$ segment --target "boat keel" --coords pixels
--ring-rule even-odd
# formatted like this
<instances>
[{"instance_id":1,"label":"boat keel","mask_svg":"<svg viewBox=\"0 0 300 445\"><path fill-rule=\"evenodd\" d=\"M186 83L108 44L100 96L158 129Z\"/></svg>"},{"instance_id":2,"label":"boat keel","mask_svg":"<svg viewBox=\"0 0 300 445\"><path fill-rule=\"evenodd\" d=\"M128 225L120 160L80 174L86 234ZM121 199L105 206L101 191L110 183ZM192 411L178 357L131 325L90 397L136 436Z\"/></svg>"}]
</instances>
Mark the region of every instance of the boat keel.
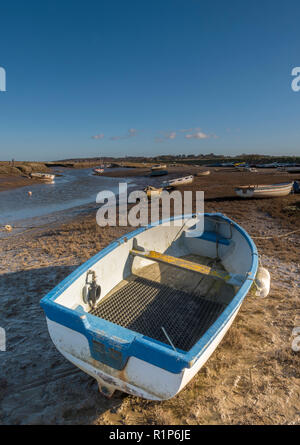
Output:
<instances>
[{"instance_id":1,"label":"boat keel","mask_svg":"<svg viewBox=\"0 0 300 445\"><path fill-rule=\"evenodd\" d=\"M108 384L102 380L97 380L99 391L102 395L103 395L108 399L110 399L113 395L116 389L116 387Z\"/></svg>"}]
</instances>

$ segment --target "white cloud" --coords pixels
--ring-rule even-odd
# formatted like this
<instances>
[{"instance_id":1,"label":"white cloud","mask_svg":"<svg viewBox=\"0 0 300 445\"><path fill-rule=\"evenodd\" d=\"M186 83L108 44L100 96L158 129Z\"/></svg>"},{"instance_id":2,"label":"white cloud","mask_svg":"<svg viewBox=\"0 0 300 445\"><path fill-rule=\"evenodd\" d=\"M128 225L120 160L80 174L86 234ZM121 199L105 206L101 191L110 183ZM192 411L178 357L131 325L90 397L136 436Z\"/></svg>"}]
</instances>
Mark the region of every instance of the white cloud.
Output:
<instances>
[{"instance_id":1,"label":"white cloud","mask_svg":"<svg viewBox=\"0 0 300 445\"><path fill-rule=\"evenodd\" d=\"M130 129L129 129L127 134L122 136L114 136L110 137L110 140L117 140L126 139L136 136L136 135L138 131L137 129L132 128Z\"/></svg>"},{"instance_id":2,"label":"white cloud","mask_svg":"<svg viewBox=\"0 0 300 445\"><path fill-rule=\"evenodd\" d=\"M202 130L198 127L194 127L196 128L182 129L179 130L179 131L184 133L187 132L191 132L195 131L196 132Z\"/></svg>"},{"instance_id":3,"label":"white cloud","mask_svg":"<svg viewBox=\"0 0 300 445\"><path fill-rule=\"evenodd\" d=\"M137 130L133 128L131 128L130 130L129 128L129 133L128 137L132 137L136 135L137 134Z\"/></svg>"},{"instance_id":4,"label":"white cloud","mask_svg":"<svg viewBox=\"0 0 300 445\"><path fill-rule=\"evenodd\" d=\"M176 137L176 132L174 131L170 132L166 132L160 131L160 134L164 135L160 137L156 137L155 140L157 142L163 142L168 139L174 140Z\"/></svg>"},{"instance_id":5,"label":"white cloud","mask_svg":"<svg viewBox=\"0 0 300 445\"><path fill-rule=\"evenodd\" d=\"M99 140L104 138L104 134L102 133L100 134L99 134L92 136L92 139Z\"/></svg>"},{"instance_id":6,"label":"white cloud","mask_svg":"<svg viewBox=\"0 0 300 445\"><path fill-rule=\"evenodd\" d=\"M190 132L194 130L194 128L191 128L187 129L180 129L179 131L184 133L185 132Z\"/></svg>"},{"instance_id":7,"label":"white cloud","mask_svg":"<svg viewBox=\"0 0 300 445\"><path fill-rule=\"evenodd\" d=\"M192 134L187 134L186 133L185 138L190 139L206 139L211 137L211 136L200 131L197 132Z\"/></svg>"}]
</instances>

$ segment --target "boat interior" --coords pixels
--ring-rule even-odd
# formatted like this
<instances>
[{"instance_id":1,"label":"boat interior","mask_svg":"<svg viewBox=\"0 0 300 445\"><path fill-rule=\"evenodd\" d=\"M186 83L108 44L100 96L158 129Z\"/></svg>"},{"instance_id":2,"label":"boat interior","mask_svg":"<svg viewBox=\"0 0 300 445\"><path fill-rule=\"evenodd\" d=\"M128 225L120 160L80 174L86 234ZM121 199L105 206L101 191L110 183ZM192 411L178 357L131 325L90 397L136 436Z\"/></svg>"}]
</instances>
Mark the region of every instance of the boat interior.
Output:
<instances>
[{"instance_id":1,"label":"boat interior","mask_svg":"<svg viewBox=\"0 0 300 445\"><path fill-rule=\"evenodd\" d=\"M155 263L144 267L121 282L94 308L89 312L92 314L161 342L169 344L177 349L188 351L214 322L236 294L233 286L225 282L206 275L202 275L186 270L181 270L168 264ZM225 270L219 261L206 257L197 255L187 255L182 258L193 262L211 267L216 266L220 269Z\"/></svg>"},{"instance_id":2,"label":"boat interior","mask_svg":"<svg viewBox=\"0 0 300 445\"><path fill-rule=\"evenodd\" d=\"M177 350L189 351L217 319L233 299L245 280L252 264L252 249L243 232L225 218L213 216L205 216L200 234L195 233L191 236L192 225L187 226L185 221L180 227L161 224L124 238L97 255L80 268L76 279L55 298L55 302L76 311L83 311L92 315L141 334L155 341L166 344ZM89 289L91 285L88 276L92 269L95 277L94 285L101 285L101 295L92 303L83 297L83 288Z\"/></svg>"}]
</instances>

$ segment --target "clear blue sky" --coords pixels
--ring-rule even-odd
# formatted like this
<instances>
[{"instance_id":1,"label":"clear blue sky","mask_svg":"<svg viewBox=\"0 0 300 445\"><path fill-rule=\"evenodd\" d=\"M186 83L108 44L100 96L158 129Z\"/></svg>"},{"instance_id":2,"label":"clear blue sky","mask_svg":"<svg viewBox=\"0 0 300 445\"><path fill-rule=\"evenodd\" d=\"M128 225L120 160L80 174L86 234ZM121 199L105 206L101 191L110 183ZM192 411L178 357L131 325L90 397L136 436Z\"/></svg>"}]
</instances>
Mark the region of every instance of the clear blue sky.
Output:
<instances>
[{"instance_id":1,"label":"clear blue sky","mask_svg":"<svg viewBox=\"0 0 300 445\"><path fill-rule=\"evenodd\" d=\"M144 155L179 153L203 153L236 154L243 153L300 154L300 93L291 91L292 68L300 65L300 1L248 0L153 0L17 1L1 2L0 17L0 67L6 68L7 92L0 92L0 159L32 159L43 160L104 155Z\"/></svg>"}]
</instances>

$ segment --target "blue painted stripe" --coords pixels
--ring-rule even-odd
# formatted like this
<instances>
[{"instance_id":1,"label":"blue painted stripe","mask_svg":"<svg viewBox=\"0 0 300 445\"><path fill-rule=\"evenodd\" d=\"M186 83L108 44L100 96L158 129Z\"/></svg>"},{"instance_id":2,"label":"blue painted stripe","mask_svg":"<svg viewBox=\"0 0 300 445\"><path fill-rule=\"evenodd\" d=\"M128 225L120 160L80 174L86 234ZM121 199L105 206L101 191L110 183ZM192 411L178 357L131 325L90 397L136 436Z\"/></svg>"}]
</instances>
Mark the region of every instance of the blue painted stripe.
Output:
<instances>
[{"instance_id":1,"label":"blue painted stripe","mask_svg":"<svg viewBox=\"0 0 300 445\"><path fill-rule=\"evenodd\" d=\"M44 297L41 301L41 305L49 319L68 327L84 335L88 340L92 357L118 369L123 369L129 356L134 356L174 373L179 373L185 368L191 367L195 363L225 326L233 315L238 309L249 290L255 277L258 265L258 255L256 247L248 234L237 224L220 213L210 214L206 212L205 217L214 216L232 224L245 238L252 252L252 263L249 273L249 277L242 286L222 314L193 347L189 352L175 351L169 346L127 329L87 313L83 315L82 311L70 309L56 303L55 300L76 280L105 256L127 240L131 239L148 229L173 220L182 218L181 216L175 217L142 227L118 239L105 248L79 267ZM186 215L187 219L195 215Z\"/></svg>"}]
</instances>

